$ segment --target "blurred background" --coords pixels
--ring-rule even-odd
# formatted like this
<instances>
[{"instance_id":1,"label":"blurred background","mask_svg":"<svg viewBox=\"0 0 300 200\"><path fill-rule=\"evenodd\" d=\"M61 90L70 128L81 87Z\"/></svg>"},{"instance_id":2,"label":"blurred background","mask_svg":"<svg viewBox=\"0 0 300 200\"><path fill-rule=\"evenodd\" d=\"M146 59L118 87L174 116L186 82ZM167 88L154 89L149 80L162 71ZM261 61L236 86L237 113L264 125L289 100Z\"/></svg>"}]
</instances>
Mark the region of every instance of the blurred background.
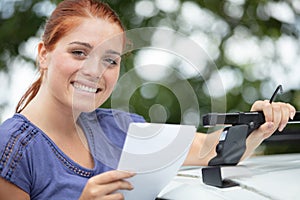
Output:
<instances>
[{"instance_id":1,"label":"blurred background","mask_svg":"<svg viewBox=\"0 0 300 200\"><path fill-rule=\"evenodd\" d=\"M111 0L106 1L119 15L127 30L133 30L137 28L154 27L166 30L173 30L199 46L204 51L199 53L199 61L198 66L193 66L179 56L166 51L148 48L135 50L124 56L121 71L121 78L129 73L134 74L134 81L140 82L129 97L125 95L127 84L121 84L113 96L125 101L128 111L137 113L145 117L147 121L155 122L195 124L199 131L208 131L201 124L201 116L210 112L230 112L249 111L253 102L260 99L269 99L278 84L282 84L284 92L275 99L290 103L300 111L300 0L273 1L269 0L192 0L188 1L182 0ZM13 115L16 104L25 91L37 76L36 64L37 44L40 40L45 22L60 1L56 0L1 0L0 7L0 122ZM277 153L300 152L300 127L296 125L286 127L285 133L277 133L261 146L260 153L268 154ZM178 101L178 95L172 91L180 81L188 84L192 94L190 106L188 99ZM138 66L151 66L155 65L157 70L154 74L153 68L140 72ZM110 98L102 107L114 107ZM156 32L151 32L152 36L147 36L154 41ZM179 95L188 96L183 91ZM188 45L182 47L188 49ZM171 80L167 83L162 81Z\"/></svg>"}]
</instances>

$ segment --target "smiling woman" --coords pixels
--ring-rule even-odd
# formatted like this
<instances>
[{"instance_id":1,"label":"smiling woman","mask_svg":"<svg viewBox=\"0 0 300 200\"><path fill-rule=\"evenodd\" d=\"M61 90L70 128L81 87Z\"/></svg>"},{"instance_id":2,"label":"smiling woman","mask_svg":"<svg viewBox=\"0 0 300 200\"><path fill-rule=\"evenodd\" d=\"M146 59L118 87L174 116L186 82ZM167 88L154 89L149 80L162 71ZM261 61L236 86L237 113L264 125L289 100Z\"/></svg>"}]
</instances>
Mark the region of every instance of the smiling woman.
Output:
<instances>
[{"instance_id":1,"label":"smiling woman","mask_svg":"<svg viewBox=\"0 0 300 200\"><path fill-rule=\"evenodd\" d=\"M57 6L46 25L42 40L38 46L38 63L40 74L39 78L22 97L17 107L16 114L1 125L0 159L0 199L91 199L95 197L107 196L113 199L119 199L120 194L111 192L121 189L132 189L131 185L123 179L133 176L130 172L109 171L116 168L103 158L102 162L94 159L87 144L91 137L83 137L85 129L89 129L89 134L93 134L94 122L85 121L83 126L79 121L91 115L82 113L95 111L97 118L102 119L98 123L102 124L104 134L114 135L106 125L118 128L111 110L97 109L110 95L118 79L122 52L124 44L124 39L123 35L124 29L116 14L106 4L92 0L66 0ZM144 121L142 117L118 112L122 116L123 120ZM121 148L123 140L112 138L112 142L116 147ZM99 191L93 194L96 187Z\"/></svg>"}]
</instances>

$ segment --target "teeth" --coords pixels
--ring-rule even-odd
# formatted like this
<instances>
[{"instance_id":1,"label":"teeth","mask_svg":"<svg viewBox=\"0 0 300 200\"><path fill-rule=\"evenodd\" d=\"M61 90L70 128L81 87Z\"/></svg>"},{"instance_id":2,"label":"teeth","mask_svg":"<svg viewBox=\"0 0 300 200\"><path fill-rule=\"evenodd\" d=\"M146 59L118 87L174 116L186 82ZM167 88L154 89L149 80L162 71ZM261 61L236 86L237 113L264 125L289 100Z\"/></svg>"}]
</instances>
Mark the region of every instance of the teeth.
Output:
<instances>
[{"instance_id":1,"label":"teeth","mask_svg":"<svg viewBox=\"0 0 300 200\"><path fill-rule=\"evenodd\" d=\"M76 89L79 89L83 91L92 93L96 93L97 89L98 88L92 88L85 85L80 84L76 82L74 82L73 85Z\"/></svg>"}]
</instances>

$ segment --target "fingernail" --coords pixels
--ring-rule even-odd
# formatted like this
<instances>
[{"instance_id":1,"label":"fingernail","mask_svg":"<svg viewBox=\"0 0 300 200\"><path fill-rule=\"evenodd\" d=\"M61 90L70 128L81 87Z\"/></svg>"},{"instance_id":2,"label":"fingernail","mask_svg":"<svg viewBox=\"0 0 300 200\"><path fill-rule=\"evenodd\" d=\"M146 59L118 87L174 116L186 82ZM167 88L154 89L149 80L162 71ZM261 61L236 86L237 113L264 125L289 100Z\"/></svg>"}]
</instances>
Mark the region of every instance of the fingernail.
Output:
<instances>
[{"instance_id":1,"label":"fingernail","mask_svg":"<svg viewBox=\"0 0 300 200\"><path fill-rule=\"evenodd\" d=\"M137 174L134 172L130 172L131 177L132 176L135 176Z\"/></svg>"},{"instance_id":2,"label":"fingernail","mask_svg":"<svg viewBox=\"0 0 300 200\"><path fill-rule=\"evenodd\" d=\"M278 131L282 132L286 125L280 125L280 128L279 126Z\"/></svg>"},{"instance_id":3,"label":"fingernail","mask_svg":"<svg viewBox=\"0 0 300 200\"><path fill-rule=\"evenodd\" d=\"M124 170L124 172L131 174L136 174L132 171L128 171ZM121 169L121 171L122 171L122 170Z\"/></svg>"},{"instance_id":4,"label":"fingernail","mask_svg":"<svg viewBox=\"0 0 300 200\"><path fill-rule=\"evenodd\" d=\"M295 114L295 112L291 112L290 115L290 119L292 119L293 121Z\"/></svg>"},{"instance_id":5,"label":"fingernail","mask_svg":"<svg viewBox=\"0 0 300 200\"><path fill-rule=\"evenodd\" d=\"M129 186L129 190L133 190L134 188L134 187L131 183Z\"/></svg>"}]
</instances>

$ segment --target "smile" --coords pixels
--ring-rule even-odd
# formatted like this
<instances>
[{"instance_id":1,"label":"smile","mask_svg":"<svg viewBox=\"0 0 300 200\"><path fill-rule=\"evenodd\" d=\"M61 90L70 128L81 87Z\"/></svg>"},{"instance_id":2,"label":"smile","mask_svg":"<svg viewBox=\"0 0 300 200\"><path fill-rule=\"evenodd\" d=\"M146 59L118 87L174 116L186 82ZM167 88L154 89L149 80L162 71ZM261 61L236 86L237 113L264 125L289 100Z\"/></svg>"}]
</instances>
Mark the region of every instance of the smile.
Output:
<instances>
[{"instance_id":1,"label":"smile","mask_svg":"<svg viewBox=\"0 0 300 200\"><path fill-rule=\"evenodd\" d=\"M73 82L72 84L74 88L78 89L82 91L92 93L96 93L100 91L100 90L99 88L95 88L84 85L77 82Z\"/></svg>"}]
</instances>

